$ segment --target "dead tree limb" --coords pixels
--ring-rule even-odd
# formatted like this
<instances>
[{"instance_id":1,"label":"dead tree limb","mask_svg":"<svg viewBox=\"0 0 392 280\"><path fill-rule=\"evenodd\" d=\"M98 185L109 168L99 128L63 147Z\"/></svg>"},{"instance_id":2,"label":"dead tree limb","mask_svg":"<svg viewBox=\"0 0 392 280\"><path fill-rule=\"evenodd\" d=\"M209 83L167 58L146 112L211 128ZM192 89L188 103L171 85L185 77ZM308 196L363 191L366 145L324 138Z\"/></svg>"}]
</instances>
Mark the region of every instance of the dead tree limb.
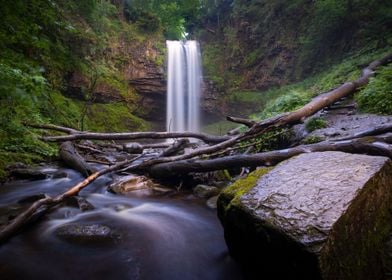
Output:
<instances>
[{"instance_id":1,"label":"dead tree limb","mask_svg":"<svg viewBox=\"0 0 392 280\"><path fill-rule=\"evenodd\" d=\"M115 171L119 170L125 166L142 157L142 154L132 159L124 161L110 167L101 170L92 174L82 181L72 187L67 191L53 198L48 196L35 202L26 210L19 215L14 219L0 231L0 244L4 242L14 235L23 227L32 221L37 215L41 216L55 206L63 202L66 198L77 195L80 191L101 176L109 173Z\"/></svg>"},{"instance_id":2,"label":"dead tree limb","mask_svg":"<svg viewBox=\"0 0 392 280\"><path fill-rule=\"evenodd\" d=\"M307 145L303 145L287 149L253 154L247 154L231 156L227 156L214 159L204 160L183 160L153 165L149 170L150 175L159 178L176 176L193 172L206 172L232 168L266 166L271 166L289 158L303 153L329 151L339 151L352 153L367 154L385 156L392 158L392 133L387 134L374 137L365 137L351 140L328 142L328 141Z\"/></svg>"}]
</instances>

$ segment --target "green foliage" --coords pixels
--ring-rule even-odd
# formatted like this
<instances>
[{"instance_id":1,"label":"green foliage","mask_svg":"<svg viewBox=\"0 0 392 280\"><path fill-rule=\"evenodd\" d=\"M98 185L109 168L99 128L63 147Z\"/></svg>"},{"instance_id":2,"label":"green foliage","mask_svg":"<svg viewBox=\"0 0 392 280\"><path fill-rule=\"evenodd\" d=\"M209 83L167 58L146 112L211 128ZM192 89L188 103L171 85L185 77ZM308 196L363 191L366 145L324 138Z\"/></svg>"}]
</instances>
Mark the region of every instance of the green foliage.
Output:
<instances>
[{"instance_id":1,"label":"green foliage","mask_svg":"<svg viewBox=\"0 0 392 280\"><path fill-rule=\"evenodd\" d=\"M2 82L0 85L0 102L1 106L0 115L1 137L0 149L10 151L22 151L26 148L29 148L31 152L35 151L44 155L45 152L41 151L40 145L29 147L29 143L35 143L34 135L30 134L23 124L25 122L41 122L42 118L39 113L39 100L46 89L46 80L37 69L30 69L30 71L24 71L18 68L11 67L8 65L0 63L0 79Z\"/></svg>"},{"instance_id":2,"label":"green foliage","mask_svg":"<svg viewBox=\"0 0 392 280\"><path fill-rule=\"evenodd\" d=\"M360 110L371 113L379 114L392 115L392 65L387 65L389 66L384 67L377 71L377 75L371 78L369 84L357 94L356 99L358 103Z\"/></svg>"},{"instance_id":3,"label":"green foliage","mask_svg":"<svg viewBox=\"0 0 392 280\"><path fill-rule=\"evenodd\" d=\"M305 127L308 132L311 132L318 129L326 128L327 126L327 122L324 118L320 117L315 117L310 119L305 123Z\"/></svg>"},{"instance_id":4,"label":"green foliage","mask_svg":"<svg viewBox=\"0 0 392 280\"><path fill-rule=\"evenodd\" d=\"M157 31L161 27L163 28L166 38L176 40L185 38L187 27L191 28L200 15L201 4L199 0L190 0L186 1L172 0L127 0L125 6L124 12L126 17L129 21L137 23L142 30L153 32Z\"/></svg>"}]
</instances>

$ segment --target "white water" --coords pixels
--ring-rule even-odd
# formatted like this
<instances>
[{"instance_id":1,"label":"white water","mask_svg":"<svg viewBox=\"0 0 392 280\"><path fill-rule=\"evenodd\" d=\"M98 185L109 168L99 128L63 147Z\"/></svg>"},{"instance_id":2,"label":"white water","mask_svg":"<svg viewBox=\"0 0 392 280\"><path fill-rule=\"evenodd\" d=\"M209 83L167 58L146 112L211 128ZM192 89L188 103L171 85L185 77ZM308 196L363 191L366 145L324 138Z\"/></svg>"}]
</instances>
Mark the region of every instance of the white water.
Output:
<instances>
[{"instance_id":1,"label":"white water","mask_svg":"<svg viewBox=\"0 0 392 280\"><path fill-rule=\"evenodd\" d=\"M168 57L168 73L167 96L167 131L172 131L176 132L187 131L198 132L200 124L200 107L199 109L202 76L201 67L199 46L197 41L167 41Z\"/></svg>"}]
</instances>

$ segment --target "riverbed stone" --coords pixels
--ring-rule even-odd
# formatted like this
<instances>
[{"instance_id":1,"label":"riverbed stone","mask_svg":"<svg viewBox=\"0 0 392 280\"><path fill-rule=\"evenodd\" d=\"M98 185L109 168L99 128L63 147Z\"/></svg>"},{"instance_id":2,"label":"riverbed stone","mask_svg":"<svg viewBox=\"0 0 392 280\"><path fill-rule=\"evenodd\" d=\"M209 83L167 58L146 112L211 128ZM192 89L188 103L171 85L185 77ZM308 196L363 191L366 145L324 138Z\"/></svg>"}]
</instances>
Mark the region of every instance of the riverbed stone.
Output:
<instances>
[{"instance_id":1,"label":"riverbed stone","mask_svg":"<svg viewBox=\"0 0 392 280\"><path fill-rule=\"evenodd\" d=\"M69 242L75 243L92 244L100 243L105 244L103 243L114 241L116 238L116 236L111 228L105 225L95 224L66 224L59 227L55 230L55 234L60 238Z\"/></svg>"},{"instance_id":2,"label":"riverbed stone","mask_svg":"<svg viewBox=\"0 0 392 280\"><path fill-rule=\"evenodd\" d=\"M143 146L140 144L135 142L131 142L123 145L123 150L129 153L134 154L139 154L143 152Z\"/></svg>"},{"instance_id":3,"label":"riverbed stone","mask_svg":"<svg viewBox=\"0 0 392 280\"><path fill-rule=\"evenodd\" d=\"M225 236L230 252L245 268L248 279L343 279L348 280L385 279L385 261L383 256L390 238L392 227L392 163L387 157L348 154L340 152L318 152L299 155L280 164L268 172L255 171L258 175L250 174L250 179L239 180L221 194L218 201L218 213L225 230Z\"/></svg>"},{"instance_id":4,"label":"riverbed stone","mask_svg":"<svg viewBox=\"0 0 392 280\"><path fill-rule=\"evenodd\" d=\"M193 188L193 192L197 197L204 198L209 198L216 195L220 192L218 188L217 187L200 184Z\"/></svg>"},{"instance_id":5,"label":"riverbed stone","mask_svg":"<svg viewBox=\"0 0 392 280\"><path fill-rule=\"evenodd\" d=\"M117 178L113 183L108 186L108 191L118 194L124 194L122 195L131 194L152 195L167 194L173 192L173 189L168 188L163 186L144 176L135 176L131 175L129 176L125 176Z\"/></svg>"}]
</instances>

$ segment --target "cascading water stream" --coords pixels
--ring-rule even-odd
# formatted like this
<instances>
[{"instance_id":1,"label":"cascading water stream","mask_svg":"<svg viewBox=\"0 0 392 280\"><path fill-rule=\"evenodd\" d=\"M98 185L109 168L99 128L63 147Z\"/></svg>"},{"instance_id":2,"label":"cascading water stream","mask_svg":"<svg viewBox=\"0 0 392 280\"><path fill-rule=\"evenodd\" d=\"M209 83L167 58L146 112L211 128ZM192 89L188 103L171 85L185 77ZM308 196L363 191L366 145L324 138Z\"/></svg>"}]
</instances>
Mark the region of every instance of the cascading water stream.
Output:
<instances>
[{"instance_id":1,"label":"cascading water stream","mask_svg":"<svg viewBox=\"0 0 392 280\"><path fill-rule=\"evenodd\" d=\"M202 76L199 46L197 41L167 41L168 57L168 65L167 102L167 131L179 132L186 131L198 132L200 124L200 111L199 104Z\"/></svg>"}]
</instances>

